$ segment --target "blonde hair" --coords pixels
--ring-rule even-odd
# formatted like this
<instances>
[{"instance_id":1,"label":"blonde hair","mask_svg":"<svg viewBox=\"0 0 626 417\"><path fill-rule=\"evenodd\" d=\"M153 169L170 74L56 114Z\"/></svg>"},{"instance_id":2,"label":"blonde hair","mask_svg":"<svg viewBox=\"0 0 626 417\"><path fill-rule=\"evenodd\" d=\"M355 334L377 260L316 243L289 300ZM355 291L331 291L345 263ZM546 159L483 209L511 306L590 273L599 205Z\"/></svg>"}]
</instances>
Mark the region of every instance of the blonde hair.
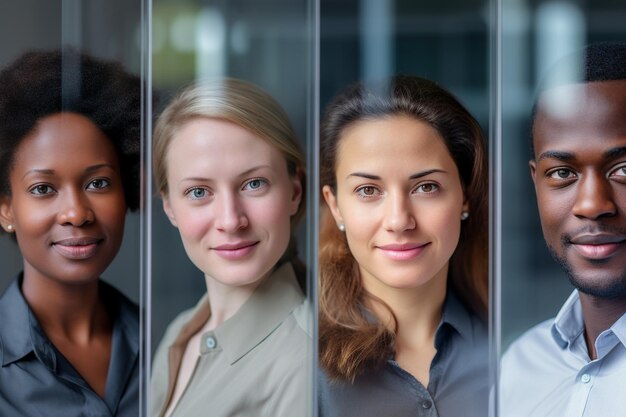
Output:
<instances>
[{"instance_id":1,"label":"blonde hair","mask_svg":"<svg viewBox=\"0 0 626 417\"><path fill-rule=\"evenodd\" d=\"M222 78L192 84L175 97L158 118L153 137L153 166L158 192L164 195L168 194L166 155L170 144L178 131L190 120L200 118L214 118L229 121L253 133L282 152L286 160L289 175L298 177L302 182L303 197L297 212L292 218L292 227L302 216L306 207L305 198L305 159L294 130L284 110L268 93L255 85L242 80L230 78Z\"/></svg>"}]
</instances>

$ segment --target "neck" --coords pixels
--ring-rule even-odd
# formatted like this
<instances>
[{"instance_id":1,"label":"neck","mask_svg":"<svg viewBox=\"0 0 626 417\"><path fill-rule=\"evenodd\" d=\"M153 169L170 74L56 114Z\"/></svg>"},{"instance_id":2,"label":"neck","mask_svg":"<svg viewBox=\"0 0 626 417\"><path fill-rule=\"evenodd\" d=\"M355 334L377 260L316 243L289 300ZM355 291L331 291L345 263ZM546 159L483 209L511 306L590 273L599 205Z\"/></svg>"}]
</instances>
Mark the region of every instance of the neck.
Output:
<instances>
[{"instance_id":1,"label":"neck","mask_svg":"<svg viewBox=\"0 0 626 417\"><path fill-rule=\"evenodd\" d=\"M597 353L595 347L595 341L600 333L608 329L621 317L626 313L626 297L604 298L596 297L580 292L579 293L584 319L585 337L590 359L597 359Z\"/></svg>"},{"instance_id":2,"label":"neck","mask_svg":"<svg viewBox=\"0 0 626 417\"><path fill-rule=\"evenodd\" d=\"M250 297L258 286L266 277L260 279L251 284L239 286L225 284L205 274L205 279L207 287L208 299L211 310L211 315L203 331L212 330L237 313L237 312Z\"/></svg>"},{"instance_id":3,"label":"neck","mask_svg":"<svg viewBox=\"0 0 626 417\"><path fill-rule=\"evenodd\" d=\"M434 277L426 283L416 288L392 288L388 287L382 288L364 284L366 290L383 301L392 312L396 320L396 351L405 347L414 347L432 344L436 330L441 320L447 285L447 265ZM393 323L388 311L374 304L373 309L377 316L385 323Z\"/></svg>"},{"instance_id":4,"label":"neck","mask_svg":"<svg viewBox=\"0 0 626 417\"><path fill-rule=\"evenodd\" d=\"M97 332L102 330L102 326L108 326L108 315L104 305L100 302L98 287L100 281L96 280L82 284L67 284L42 276L29 265L25 265L22 292L29 306L37 318L45 333L51 338L61 338L78 342L86 342Z\"/></svg>"}]
</instances>

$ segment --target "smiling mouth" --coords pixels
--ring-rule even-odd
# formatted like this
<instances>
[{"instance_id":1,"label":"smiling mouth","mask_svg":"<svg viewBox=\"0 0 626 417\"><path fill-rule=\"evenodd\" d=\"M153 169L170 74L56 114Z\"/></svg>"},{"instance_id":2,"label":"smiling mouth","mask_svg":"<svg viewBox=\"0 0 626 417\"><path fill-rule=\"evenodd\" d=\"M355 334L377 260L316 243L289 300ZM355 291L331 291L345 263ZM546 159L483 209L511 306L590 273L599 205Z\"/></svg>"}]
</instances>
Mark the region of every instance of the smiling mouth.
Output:
<instances>
[{"instance_id":1,"label":"smiling mouth","mask_svg":"<svg viewBox=\"0 0 626 417\"><path fill-rule=\"evenodd\" d=\"M626 236L609 234L590 235L581 235L570 239L568 243L583 257L593 260L600 260L608 258L624 247L624 243L626 243Z\"/></svg>"},{"instance_id":2,"label":"smiling mouth","mask_svg":"<svg viewBox=\"0 0 626 417\"><path fill-rule=\"evenodd\" d=\"M220 245L215 247L211 248L215 253L224 258L230 260L236 260L247 257L249 255L257 248L259 241L242 241L244 242L239 242Z\"/></svg>"},{"instance_id":3,"label":"smiling mouth","mask_svg":"<svg viewBox=\"0 0 626 417\"><path fill-rule=\"evenodd\" d=\"M401 261L410 260L415 258L421 254L430 244L430 242L426 243L421 243L419 244L415 243L395 244L383 245L375 247L380 250L385 256L393 260Z\"/></svg>"},{"instance_id":4,"label":"smiling mouth","mask_svg":"<svg viewBox=\"0 0 626 417\"><path fill-rule=\"evenodd\" d=\"M105 239L88 237L80 237L76 238L68 238L53 242L52 247L65 258L73 260L82 260L90 258L97 253L99 245Z\"/></svg>"}]
</instances>

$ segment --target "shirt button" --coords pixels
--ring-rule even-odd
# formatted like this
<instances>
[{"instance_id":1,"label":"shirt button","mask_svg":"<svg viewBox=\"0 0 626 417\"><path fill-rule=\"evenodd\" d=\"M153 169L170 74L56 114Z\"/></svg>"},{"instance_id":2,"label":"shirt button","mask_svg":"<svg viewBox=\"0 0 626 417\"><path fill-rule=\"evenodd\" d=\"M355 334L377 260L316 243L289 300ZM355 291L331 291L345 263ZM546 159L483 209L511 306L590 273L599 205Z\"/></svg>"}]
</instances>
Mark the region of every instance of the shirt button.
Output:
<instances>
[{"instance_id":1,"label":"shirt button","mask_svg":"<svg viewBox=\"0 0 626 417\"><path fill-rule=\"evenodd\" d=\"M430 400L426 400L422 402L422 406L424 409L428 409L432 407L432 402Z\"/></svg>"},{"instance_id":2,"label":"shirt button","mask_svg":"<svg viewBox=\"0 0 626 417\"><path fill-rule=\"evenodd\" d=\"M591 379L591 376L588 374L583 374L581 377L581 381L584 383L588 383Z\"/></svg>"},{"instance_id":3,"label":"shirt button","mask_svg":"<svg viewBox=\"0 0 626 417\"><path fill-rule=\"evenodd\" d=\"M214 349L215 348L217 344L216 339L212 336L207 337L205 344L206 343L207 348L212 349Z\"/></svg>"}]
</instances>

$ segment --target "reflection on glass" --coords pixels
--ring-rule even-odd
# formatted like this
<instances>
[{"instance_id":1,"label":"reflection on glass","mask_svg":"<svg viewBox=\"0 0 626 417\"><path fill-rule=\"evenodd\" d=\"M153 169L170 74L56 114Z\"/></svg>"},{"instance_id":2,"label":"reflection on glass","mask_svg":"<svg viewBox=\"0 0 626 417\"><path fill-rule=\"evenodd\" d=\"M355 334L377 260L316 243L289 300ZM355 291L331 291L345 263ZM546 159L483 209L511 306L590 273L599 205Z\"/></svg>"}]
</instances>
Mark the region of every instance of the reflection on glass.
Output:
<instances>
[{"instance_id":1,"label":"reflection on glass","mask_svg":"<svg viewBox=\"0 0 626 417\"><path fill-rule=\"evenodd\" d=\"M180 416L201 415L210 409L213 416L249 415L306 416L310 407L306 399L309 383L308 368L311 337L306 325L307 309L305 302L306 271L298 256L292 230L304 213L305 171L304 156L285 112L273 98L253 84L234 79L219 79L190 86L173 100L159 117L154 134L154 172L166 215L179 232L188 257L203 274L207 292L194 308L179 315L169 326L155 356L152 378L152 413L156 416Z\"/></svg>"},{"instance_id":2,"label":"reflection on glass","mask_svg":"<svg viewBox=\"0 0 626 417\"><path fill-rule=\"evenodd\" d=\"M321 129L321 183L328 208L320 235L319 358L321 368L319 404L320 416L353 415L364 416L409 415L420 409L435 411L440 415L487 416L488 382L488 339L486 322L488 283L487 254L487 176L485 145L479 125L454 97L434 83L421 77L393 77L389 83L358 84L346 89L328 105Z\"/></svg>"},{"instance_id":3,"label":"reflection on glass","mask_svg":"<svg viewBox=\"0 0 626 417\"><path fill-rule=\"evenodd\" d=\"M532 120L532 156L530 168L536 194L543 235L549 251L576 289L565 302L555 318L537 325L512 344L503 358L501 386L501 415L505 417L569 415L574 416L598 416L621 415L626 404L623 394L623 375L626 370L626 195L626 44L591 44L585 50L562 58L552 71L559 75L547 74L547 83L541 86Z\"/></svg>"},{"instance_id":4,"label":"reflection on glass","mask_svg":"<svg viewBox=\"0 0 626 417\"><path fill-rule=\"evenodd\" d=\"M5 232L13 235L23 258L23 269L0 299L0 414L8 416L47 415L97 415L137 416L139 412L139 327L137 306L112 286L99 279L121 246L127 208L136 209L139 203L140 80L127 73L117 63L100 61L72 50L27 53L0 73L0 222Z\"/></svg>"}]
</instances>

